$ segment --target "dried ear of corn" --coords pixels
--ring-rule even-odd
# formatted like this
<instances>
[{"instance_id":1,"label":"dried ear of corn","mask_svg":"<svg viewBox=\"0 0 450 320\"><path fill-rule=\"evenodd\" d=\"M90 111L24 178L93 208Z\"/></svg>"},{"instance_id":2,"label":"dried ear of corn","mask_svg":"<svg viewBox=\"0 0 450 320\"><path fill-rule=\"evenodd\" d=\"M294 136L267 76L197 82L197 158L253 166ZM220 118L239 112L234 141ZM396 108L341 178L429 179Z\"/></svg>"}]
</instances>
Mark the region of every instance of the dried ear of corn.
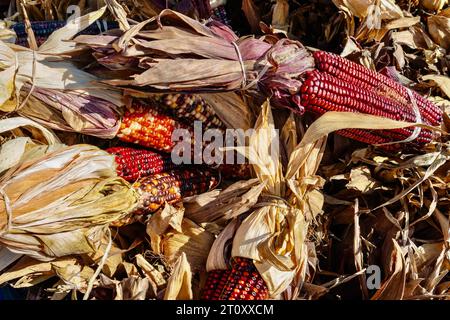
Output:
<instances>
[{"instance_id":1,"label":"dried ear of corn","mask_svg":"<svg viewBox=\"0 0 450 320\"><path fill-rule=\"evenodd\" d=\"M202 121L202 127L206 129L215 128L226 129L223 123L216 114L212 107L199 95L179 94L160 94L154 96L155 101L170 111L176 117L186 123L192 123L195 121Z\"/></svg>"},{"instance_id":2,"label":"dried ear of corn","mask_svg":"<svg viewBox=\"0 0 450 320\"><path fill-rule=\"evenodd\" d=\"M99 78L87 73L76 67L73 63L62 58L61 53L71 51L75 45L68 40L102 16L107 7L68 22L66 26L54 32L44 44L36 51L16 45L0 42L0 58L2 62L0 66L0 111L7 112L18 111L22 116L30 118L48 127L60 130L79 132L106 138L114 137L119 127L119 109L123 105L121 91L98 83Z\"/></svg>"},{"instance_id":3,"label":"dried ear of corn","mask_svg":"<svg viewBox=\"0 0 450 320\"><path fill-rule=\"evenodd\" d=\"M172 161L170 155L166 154L159 154L150 150L130 148L128 147L115 147L105 150L115 156L117 174L121 177L128 181L134 181L141 178L155 174L165 172L175 168L176 166Z\"/></svg>"},{"instance_id":4,"label":"dried ear of corn","mask_svg":"<svg viewBox=\"0 0 450 320\"><path fill-rule=\"evenodd\" d=\"M210 272L202 294L202 299L207 300L263 300L268 299L268 291L267 286L250 259L236 257L232 264L232 268L227 270L217 270Z\"/></svg>"},{"instance_id":5,"label":"dried ear of corn","mask_svg":"<svg viewBox=\"0 0 450 320\"><path fill-rule=\"evenodd\" d=\"M217 186L220 181L218 174L214 171L204 169L189 168L185 169L173 170L163 173L156 174L138 180L133 186L141 195L139 208L134 212L137 214L151 213L156 211L166 203L172 204L179 202L184 198L206 192Z\"/></svg>"},{"instance_id":6,"label":"dried ear of corn","mask_svg":"<svg viewBox=\"0 0 450 320\"><path fill-rule=\"evenodd\" d=\"M119 110L118 106L106 100L87 94L81 92L65 90L65 91L37 88L31 89L30 85L25 84L21 93L21 97L23 101L31 90L31 94L26 104L18 110L18 114L36 121L47 127L57 130L73 132L77 132L106 139L112 138L117 134L120 125Z\"/></svg>"},{"instance_id":7,"label":"dried ear of corn","mask_svg":"<svg viewBox=\"0 0 450 320\"><path fill-rule=\"evenodd\" d=\"M301 84L299 77L304 71L312 69L315 64L311 55L301 43L288 39L282 39L274 43L276 39L247 37L239 38L230 28L214 20L205 25L180 13L167 9L161 12L158 17L136 26L121 35L108 35L107 40L101 36L79 36L73 40L81 46L95 48L98 62L108 68L123 72L123 78L104 81L114 85L128 85L136 87L144 87L155 90L202 92L217 92L242 89L249 90L259 96L271 96L274 105L286 108L290 108L299 113L303 112L297 94ZM128 64L131 60L141 67L130 77ZM122 59L126 53L126 60Z\"/></svg>"},{"instance_id":8,"label":"dried ear of corn","mask_svg":"<svg viewBox=\"0 0 450 320\"><path fill-rule=\"evenodd\" d=\"M146 147L161 151L167 152L171 152L176 143L172 141L172 135L175 130L188 129L189 127L181 123L176 119L167 115L158 107L150 104L143 100L133 99L131 104L124 113L119 131L117 135L121 141L137 144Z\"/></svg>"},{"instance_id":9,"label":"dried ear of corn","mask_svg":"<svg viewBox=\"0 0 450 320\"><path fill-rule=\"evenodd\" d=\"M126 181L116 175L113 156L93 146L85 145L75 145L70 147L64 147L40 157L24 161L4 173L0 179L0 244L17 253L25 254L37 259L45 261L67 255L93 252L100 243L110 222L126 217L138 202L138 195Z\"/></svg>"},{"instance_id":10,"label":"dried ear of corn","mask_svg":"<svg viewBox=\"0 0 450 320\"><path fill-rule=\"evenodd\" d=\"M442 121L442 110L430 101L405 87L398 82L388 77L336 55L322 51L318 51L313 53L318 70L306 73L306 79L301 88L301 102L306 110L321 115L328 111L353 112L370 114L401 121L418 122L423 122L424 124L438 126ZM370 144L381 144L407 140L414 135L414 128L403 128L388 131L384 130L368 131L351 129L337 132L344 136ZM430 130L421 130L409 145L418 148L432 141L435 136Z\"/></svg>"}]
</instances>

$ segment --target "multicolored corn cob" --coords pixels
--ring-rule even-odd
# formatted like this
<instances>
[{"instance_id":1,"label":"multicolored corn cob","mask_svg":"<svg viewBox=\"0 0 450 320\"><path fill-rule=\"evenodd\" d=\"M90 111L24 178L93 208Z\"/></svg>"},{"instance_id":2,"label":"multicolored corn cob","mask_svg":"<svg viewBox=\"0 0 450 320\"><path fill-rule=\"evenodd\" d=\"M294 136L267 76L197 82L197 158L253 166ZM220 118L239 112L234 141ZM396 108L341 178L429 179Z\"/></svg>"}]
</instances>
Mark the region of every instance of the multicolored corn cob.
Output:
<instances>
[{"instance_id":1,"label":"multicolored corn cob","mask_svg":"<svg viewBox=\"0 0 450 320\"><path fill-rule=\"evenodd\" d=\"M180 201L184 198L206 192L217 186L220 181L219 176L217 172L204 169L195 169L192 168L188 169L172 170L168 172L155 174L138 180L133 186L141 195L140 204L135 214L145 214L155 212L166 203L172 204Z\"/></svg>"},{"instance_id":2,"label":"multicolored corn cob","mask_svg":"<svg viewBox=\"0 0 450 320\"><path fill-rule=\"evenodd\" d=\"M226 25L231 26L231 21L228 16L225 6L221 5L214 9L213 10L213 17L214 17L221 22Z\"/></svg>"},{"instance_id":3,"label":"multicolored corn cob","mask_svg":"<svg viewBox=\"0 0 450 320\"><path fill-rule=\"evenodd\" d=\"M126 147L114 147L106 150L108 153L115 155L115 160L117 165L116 169L118 175L128 181L134 181L140 178L155 174L169 171L177 167L172 161L170 155L166 154L159 154L155 152L143 149L138 149Z\"/></svg>"},{"instance_id":4,"label":"multicolored corn cob","mask_svg":"<svg viewBox=\"0 0 450 320\"><path fill-rule=\"evenodd\" d=\"M268 299L268 288L251 260L246 258L239 257L235 257L233 261L232 268L227 270L216 270L209 273L201 298L204 300L263 300Z\"/></svg>"},{"instance_id":5,"label":"multicolored corn cob","mask_svg":"<svg viewBox=\"0 0 450 320\"><path fill-rule=\"evenodd\" d=\"M218 128L224 131L225 126L216 114L213 108L203 99L199 95L181 94L159 94L154 96L154 100L172 113L173 116L188 124L192 124L196 121L201 121L203 129Z\"/></svg>"},{"instance_id":6,"label":"multicolored corn cob","mask_svg":"<svg viewBox=\"0 0 450 320\"><path fill-rule=\"evenodd\" d=\"M172 140L172 133L178 129L185 129L190 130L189 127L181 123L175 119L164 114L158 107L150 105L146 102L142 100L133 100L132 106L125 111L117 137L122 141L132 143L166 152L171 152L175 144Z\"/></svg>"}]
</instances>

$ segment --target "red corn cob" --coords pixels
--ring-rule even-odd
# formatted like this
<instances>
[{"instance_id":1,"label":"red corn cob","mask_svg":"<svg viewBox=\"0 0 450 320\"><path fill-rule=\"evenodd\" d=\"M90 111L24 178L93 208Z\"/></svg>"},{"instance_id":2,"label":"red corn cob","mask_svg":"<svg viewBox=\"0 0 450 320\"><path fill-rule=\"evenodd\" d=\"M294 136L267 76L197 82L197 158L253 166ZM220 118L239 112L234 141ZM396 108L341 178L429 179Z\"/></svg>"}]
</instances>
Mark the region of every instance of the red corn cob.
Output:
<instances>
[{"instance_id":1,"label":"red corn cob","mask_svg":"<svg viewBox=\"0 0 450 320\"><path fill-rule=\"evenodd\" d=\"M317 68L320 70L352 84L362 89L378 91L382 92L410 109L411 109L411 103L409 95L406 88L396 81L390 78L351 61L334 54L322 51L318 51L313 54L315 59ZM442 110L430 101L413 91L411 92L421 113L423 118L432 125L439 125L442 121Z\"/></svg>"},{"instance_id":2,"label":"red corn cob","mask_svg":"<svg viewBox=\"0 0 450 320\"><path fill-rule=\"evenodd\" d=\"M268 299L268 290L266 285L253 263L250 259L239 257L235 257L232 266L231 270L216 270L209 273L202 295L202 300L263 300Z\"/></svg>"},{"instance_id":3,"label":"red corn cob","mask_svg":"<svg viewBox=\"0 0 450 320\"><path fill-rule=\"evenodd\" d=\"M205 285L202 292L202 300L220 300L223 289L227 285L227 280L231 273L231 268L226 270L216 270L209 272Z\"/></svg>"},{"instance_id":4,"label":"red corn cob","mask_svg":"<svg viewBox=\"0 0 450 320\"><path fill-rule=\"evenodd\" d=\"M161 110L156 107L152 107L141 100L134 100L131 107L124 114L119 132L117 135L121 141L133 143L158 150L168 152L172 150L175 144L172 140L172 133L178 129L189 129L188 127L182 124L175 119L162 113Z\"/></svg>"},{"instance_id":5,"label":"red corn cob","mask_svg":"<svg viewBox=\"0 0 450 320\"><path fill-rule=\"evenodd\" d=\"M206 169L183 169L179 170L173 170L168 172L155 174L138 180L133 186L141 195L140 204L135 214L143 214L155 212L166 203L173 204L181 201L183 198L206 192L217 186L220 180L218 174L214 171L210 171Z\"/></svg>"},{"instance_id":6,"label":"red corn cob","mask_svg":"<svg viewBox=\"0 0 450 320\"><path fill-rule=\"evenodd\" d=\"M106 150L108 152L115 155L115 160L117 165L116 169L118 175L128 181L134 181L140 178L154 174L169 171L177 166L172 162L170 155L163 155L148 150L125 147L114 147Z\"/></svg>"},{"instance_id":7,"label":"red corn cob","mask_svg":"<svg viewBox=\"0 0 450 320\"><path fill-rule=\"evenodd\" d=\"M383 96L376 93L372 90L364 89L350 83L334 77L334 76L316 71L308 73L301 89L301 95L302 105L308 110L318 114L322 114L329 111L357 112L375 115L401 121L415 122L416 118L412 107L407 108L399 102L387 96ZM363 130L345 130L344 135L369 144L390 142L403 140L411 136L413 128L404 128L406 129L384 130L372 130L370 135L366 134L362 135ZM421 130L419 137L413 142L416 144L424 144L430 142L433 137L432 133L428 130ZM427 119L423 119L425 123L429 123Z\"/></svg>"}]
</instances>

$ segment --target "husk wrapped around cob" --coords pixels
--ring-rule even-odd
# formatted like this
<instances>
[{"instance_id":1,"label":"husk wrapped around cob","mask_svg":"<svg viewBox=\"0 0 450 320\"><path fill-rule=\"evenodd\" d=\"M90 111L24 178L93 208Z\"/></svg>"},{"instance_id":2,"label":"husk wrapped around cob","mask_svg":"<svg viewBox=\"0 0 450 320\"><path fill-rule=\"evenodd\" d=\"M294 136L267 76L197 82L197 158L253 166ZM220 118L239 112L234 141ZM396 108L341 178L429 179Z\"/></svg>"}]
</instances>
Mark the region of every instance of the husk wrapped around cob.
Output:
<instances>
[{"instance_id":1,"label":"husk wrapped around cob","mask_svg":"<svg viewBox=\"0 0 450 320\"><path fill-rule=\"evenodd\" d=\"M120 36L79 36L74 40L82 46L91 47L99 64L116 71L122 78L104 81L109 84L120 86L130 86L152 90L219 92L231 90L241 90L252 93L257 97L270 97L272 106L288 108L300 114L306 111L319 114L329 111L344 111L371 114L397 120L405 120L439 126L442 121L442 110L422 96L408 89L395 80L350 61L325 52L315 52L313 56L301 43L273 35L266 35L260 38L248 37L239 38L227 27L217 22L203 24L179 13L165 9L156 18L134 25ZM343 135L368 144L391 144L395 142L412 142L411 147L419 149L437 137L427 130L419 131L415 128L386 131L341 131Z\"/></svg>"},{"instance_id":2,"label":"husk wrapped around cob","mask_svg":"<svg viewBox=\"0 0 450 320\"><path fill-rule=\"evenodd\" d=\"M263 105L261 114L256 123L254 132L250 138L248 147L238 147L237 151L247 156L262 188L262 192L255 194L250 209L241 216L227 214L225 206L222 218L231 220L219 235L213 245L208 258L207 270L211 271L210 276L218 278L218 271L229 269L229 258L227 254L228 242L232 241L231 259L245 258L250 260L264 281L270 298L294 299L298 296L303 284L312 281L316 267L315 251L310 238L316 219L322 212L324 197L320 190L326 181L316 174L325 151L327 135L332 132L344 129L385 129L390 130L418 126L432 130L438 130L423 124L396 121L380 117L344 112L329 112L313 123L299 142L296 133L296 124L293 117L289 117L278 136L270 108L270 104ZM273 152L272 145L278 141L288 154L288 161L284 167L280 156ZM221 211L220 203L224 202L220 195L201 207L219 207L216 211ZM203 209L196 207L188 209L187 217L197 216ZM228 286L234 282L224 281L224 290L229 290ZM215 291L206 294L213 298L218 298ZM254 298L265 296L263 292L255 294ZM231 298L248 297L246 293Z\"/></svg>"},{"instance_id":3,"label":"husk wrapped around cob","mask_svg":"<svg viewBox=\"0 0 450 320\"><path fill-rule=\"evenodd\" d=\"M79 36L74 39L79 44L94 48L94 55L99 63L111 69L124 72L124 78L104 82L115 85L129 85L139 87L146 87L156 90L203 91L224 91L242 89L247 89L258 95L271 96L274 106L289 107L297 112L303 112L297 94L301 86L300 75L314 66L314 60L303 45L296 41L268 36L260 38L248 37L238 38L230 28L214 20L206 25L174 11L168 9L162 11L158 16L133 26L121 36ZM134 77L128 77L130 66L137 66Z\"/></svg>"},{"instance_id":4,"label":"husk wrapped around cob","mask_svg":"<svg viewBox=\"0 0 450 320\"><path fill-rule=\"evenodd\" d=\"M66 41L101 17L105 11L107 7L71 21L64 27L54 32L44 44L37 51L19 46L0 42L0 111L9 113L16 111L21 115L34 120L47 127L59 130L78 132L105 138L113 138L119 129L120 123L120 108L123 104L120 91L98 83L98 78L77 68L72 62L63 59L60 54L72 50L74 45Z\"/></svg>"},{"instance_id":5,"label":"husk wrapped around cob","mask_svg":"<svg viewBox=\"0 0 450 320\"><path fill-rule=\"evenodd\" d=\"M138 196L128 183L116 174L113 156L93 146L87 145L76 145L68 147L60 145L60 147L41 156L23 160L17 165L5 172L0 179L0 244L14 252L28 255L39 260L46 261L67 255L92 253L100 244L110 223L124 217L134 208L138 201Z\"/></svg>"}]
</instances>

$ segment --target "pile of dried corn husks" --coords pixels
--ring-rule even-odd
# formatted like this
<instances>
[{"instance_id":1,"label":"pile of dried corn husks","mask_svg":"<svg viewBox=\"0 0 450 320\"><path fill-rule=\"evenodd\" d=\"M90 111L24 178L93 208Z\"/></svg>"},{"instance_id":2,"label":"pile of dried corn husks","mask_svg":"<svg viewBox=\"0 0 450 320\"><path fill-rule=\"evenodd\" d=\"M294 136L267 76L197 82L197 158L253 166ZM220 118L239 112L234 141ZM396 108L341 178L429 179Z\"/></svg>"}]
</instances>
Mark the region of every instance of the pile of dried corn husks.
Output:
<instances>
[{"instance_id":1,"label":"pile of dried corn husks","mask_svg":"<svg viewBox=\"0 0 450 320\"><path fill-rule=\"evenodd\" d=\"M19 299L289 299L450 299L450 77L450 8L446 0L393 1L349 0L262 1L258 0L132 1L110 0L99 1L17 0L1 7L4 19L0 21L0 298L21 288ZM312 95L334 100L326 106L350 105L344 91L357 89L317 71L317 50L336 53L371 70L379 72L404 86L409 115L388 117L385 113L351 112L341 106L318 117L314 107L326 107ZM247 157L246 164L178 164L170 156L178 146L170 139L177 130L194 133L194 121L201 121L204 128L223 134L229 129L253 129L244 145L226 149L234 158ZM386 83L375 85L369 104L374 105L393 94ZM182 152L183 157L209 149L212 140L201 143L189 140ZM389 145L366 137L389 136ZM330 82L314 91L319 76ZM279 147L275 157L272 152L275 144ZM421 108L428 103L436 109ZM427 118L438 119L439 126Z\"/></svg>"}]
</instances>

